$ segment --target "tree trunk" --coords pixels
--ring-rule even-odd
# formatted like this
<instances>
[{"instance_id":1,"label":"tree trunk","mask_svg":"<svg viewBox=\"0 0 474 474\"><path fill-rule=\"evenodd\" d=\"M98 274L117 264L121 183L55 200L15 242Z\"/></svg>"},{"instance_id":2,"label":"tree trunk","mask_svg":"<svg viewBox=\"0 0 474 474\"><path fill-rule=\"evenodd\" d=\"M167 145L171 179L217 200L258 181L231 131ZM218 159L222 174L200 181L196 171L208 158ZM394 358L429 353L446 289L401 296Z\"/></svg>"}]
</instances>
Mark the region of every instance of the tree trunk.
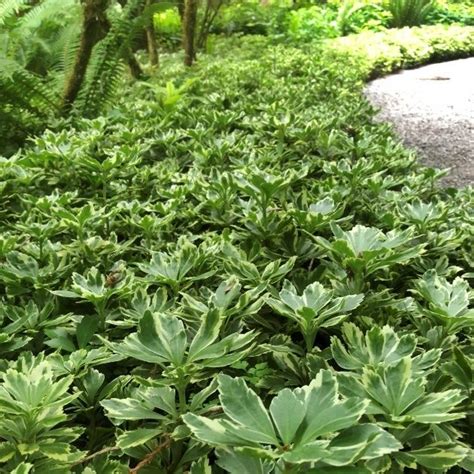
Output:
<instances>
[{"instance_id":1,"label":"tree trunk","mask_svg":"<svg viewBox=\"0 0 474 474\"><path fill-rule=\"evenodd\" d=\"M178 12L181 20L183 23L184 18L185 6L185 0L178 0L177 3Z\"/></svg>"},{"instance_id":2,"label":"tree trunk","mask_svg":"<svg viewBox=\"0 0 474 474\"><path fill-rule=\"evenodd\" d=\"M209 34L210 30L219 11L223 4L223 0L218 0L213 7L213 0L206 0L206 8L202 20L197 38L196 45L197 48L200 49L204 47L207 41Z\"/></svg>"},{"instance_id":3,"label":"tree trunk","mask_svg":"<svg viewBox=\"0 0 474 474\"><path fill-rule=\"evenodd\" d=\"M184 62L185 66L191 66L194 61L196 56L195 49L195 35L197 15L198 0L185 0L184 20L183 25L183 43L185 55Z\"/></svg>"},{"instance_id":4,"label":"tree trunk","mask_svg":"<svg viewBox=\"0 0 474 474\"><path fill-rule=\"evenodd\" d=\"M153 19L153 15L151 15L151 18L147 19L147 21L145 30L147 39L147 47L149 55L150 63L153 67L159 66L158 45L157 47L156 33L154 27ZM145 9L152 5L153 0L147 0Z\"/></svg>"},{"instance_id":5,"label":"tree trunk","mask_svg":"<svg viewBox=\"0 0 474 474\"><path fill-rule=\"evenodd\" d=\"M94 47L106 34L110 26L109 22L106 15L106 11L108 4L108 0L81 0L83 7L83 21L79 47L71 73L66 83L63 99L63 110L69 110L76 99L84 79L91 55Z\"/></svg>"},{"instance_id":6,"label":"tree trunk","mask_svg":"<svg viewBox=\"0 0 474 474\"><path fill-rule=\"evenodd\" d=\"M150 63L154 68L159 65L158 47L157 44L154 27L151 26L146 28L147 42L147 47L149 55Z\"/></svg>"},{"instance_id":7,"label":"tree trunk","mask_svg":"<svg viewBox=\"0 0 474 474\"><path fill-rule=\"evenodd\" d=\"M144 77L144 73L138 61L135 56L131 50L132 49L128 49L125 53L125 57L127 61L132 77L136 80L142 79Z\"/></svg>"}]
</instances>

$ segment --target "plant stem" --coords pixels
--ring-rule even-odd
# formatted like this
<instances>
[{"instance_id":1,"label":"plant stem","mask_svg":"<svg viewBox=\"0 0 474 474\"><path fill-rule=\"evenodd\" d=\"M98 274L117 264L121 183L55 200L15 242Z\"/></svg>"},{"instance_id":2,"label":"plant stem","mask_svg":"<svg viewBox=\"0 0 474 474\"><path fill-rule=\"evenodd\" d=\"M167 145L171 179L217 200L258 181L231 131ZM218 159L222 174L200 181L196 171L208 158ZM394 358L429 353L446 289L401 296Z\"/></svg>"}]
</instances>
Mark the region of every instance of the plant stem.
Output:
<instances>
[{"instance_id":1,"label":"plant stem","mask_svg":"<svg viewBox=\"0 0 474 474\"><path fill-rule=\"evenodd\" d=\"M307 352L311 352L314 346L314 344L317 332L317 328L309 331L302 331L303 333L305 343Z\"/></svg>"},{"instance_id":2,"label":"plant stem","mask_svg":"<svg viewBox=\"0 0 474 474\"><path fill-rule=\"evenodd\" d=\"M179 410L181 414L183 414L187 411L186 390L187 384L185 381L181 381L177 386L178 396Z\"/></svg>"},{"instance_id":3,"label":"plant stem","mask_svg":"<svg viewBox=\"0 0 474 474\"><path fill-rule=\"evenodd\" d=\"M169 446L171 442L171 440L167 434L165 441L161 443L152 451L144 458L132 469L129 470L129 474L137 474L140 469L150 464L153 460L161 451Z\"/></svg>"},{"instance_id":4,"label":"plant stem","mask_svg":"<svg viewBox=\"0 0 474 474\"><path fill-rule=\"evenodd\" d=\"M96 310L98 314L99 320L99 327L102 332L105 331L106 325L106 313L105 315L106 300L101 300L97 302L96 301L95 306Z\"/></svg>"}]
</instances>

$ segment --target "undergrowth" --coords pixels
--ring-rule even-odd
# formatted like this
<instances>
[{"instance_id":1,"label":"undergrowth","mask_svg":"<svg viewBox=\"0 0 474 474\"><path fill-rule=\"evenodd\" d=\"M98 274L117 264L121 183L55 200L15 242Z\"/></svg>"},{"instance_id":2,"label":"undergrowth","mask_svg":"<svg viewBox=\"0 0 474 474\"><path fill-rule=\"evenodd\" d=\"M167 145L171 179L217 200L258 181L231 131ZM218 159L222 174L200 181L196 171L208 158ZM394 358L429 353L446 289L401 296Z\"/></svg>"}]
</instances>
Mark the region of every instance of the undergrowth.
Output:
<instances>
[{"instance_id":1,"label":"undergrowth","mask_svg":"<svg viewBox=\"0 0 474 474\"><path fill-rule=\"evenodd\" d=\"M39 135L26 149L0 161L2 205L0 212L0 328L0 451L1 473L267 473L464 472L472 469L468 433L472 400L472 311L469 307L473 248L472 190L439 189L440 172L419 166L413 153L403 148L386 125L373 123L373 111L360 94L363 83L381 63L385 71L434 57L472 50L472 30L443 29L443 36L422 27L417 34L430 39L432 51L426 55L400 33L384 34L376 57L363 56L337 44L299 47L272 46L258 37L227 41L225 62L217 52L188 74L170 63L165 74L174 80L163 87L163 80L135 84L106 117L78 120L74 128ZM392 38L399 44L396 57L392 55Z\"/></svg>"}]
</instances>

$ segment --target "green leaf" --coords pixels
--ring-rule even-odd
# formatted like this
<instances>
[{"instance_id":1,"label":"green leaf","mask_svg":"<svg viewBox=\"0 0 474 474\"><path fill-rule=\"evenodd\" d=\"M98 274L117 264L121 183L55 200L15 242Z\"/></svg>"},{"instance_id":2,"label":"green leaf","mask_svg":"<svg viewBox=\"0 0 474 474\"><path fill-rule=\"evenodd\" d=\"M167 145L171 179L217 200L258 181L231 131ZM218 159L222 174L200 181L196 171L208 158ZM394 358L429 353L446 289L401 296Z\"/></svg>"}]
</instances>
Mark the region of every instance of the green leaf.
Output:
<instances>
[{"instance_id":1,"label":"green leaf","mask_svg":"<svg viewBox=\"0 0 474 474\"><path fill-rule=\"evenodd\" d=\"M449 283L446 279L438 276L435 270L430 270L425 273L422 278L417 281L414 292L420 295L428 304L428 308L427 315L439 324L447 327L454 332L458 331L464 327L472 327L474 324L474 310L469 308L469 304L470 290L468 282L459 277L455 278L453 283Z\"/></svg>"},{"instance_id":2,"label":"green leaf","mask_svg":"<svg viewBox=\"0 0 474 474\"><path fill-rule=\"evenodd\" d=\"M260 398L248 387L243 379L234 378L221 374L218 379L221 405L226 415L236 423L240 425L242 429L242 436L254 442L272 444L278 444L278 439L275 434L271 420Z\"/></svg>"},{"instance_id":3,"label":"green leaf","mask_svg":"<svg viewBox=\"0 0 474 474\"><path fill-rule=\"evenodd\" d=\"M455 382L467 390L470 390L472 384L473 376L473 372L472 367L474 366L469 359L462 351L455 347L453 349L453 360L443 365L441 369L447 375L453 378Z\"/></svg>"},{"instance_id":4,"label":"green leaf","mask_svg":"<svg viewBox=\"0 0 474 474\"><path fill-rule=\"evenodd\" d=\"M39 451L40 447L38 443L30 442L26 443L19 443L17 446L18 451L23 455L28 455L33 454Z\"/></svg>"},{"instance_id":5,"label":"green leaf","mask_svg":"<svg viewBox=\"0 0 474 474\"><path fill-rule=\"evenodd\" d=\"M94 315L87 315L82 318L81 322L77 325L76 330L76 336L79 348L86 348L96 331L98 327L99 323L99 318Z\"/></svg>"},{"instance_id":6,"label":"green leaf","mask_svg":"<svg viewBox=\"0 0 474 474\"><path fill-rule=\"evenodd\" d=\"M432 393L427 395L417 402L415 406L404 413L404 415L419 423L441 423L463 418L466 414L462 412L450 412L466 397L458 390L449 390L444 392Z\"/></svg>"},{"instance_id":7,"label":"green leaf","mask_svg":"<svg viewBox=\"0 0 474 474\"><path fill-rule=\"evenodd\" d=\"M278 313L291 319L297 323L305 339L307 350L310 351L313 347L316 334L319 328L333 326L338 324L346 317L346 313L353 310L359 306L365 296L361 294L348 295L343 297L333 297L334 291L326 289L319 282L315 282L307 286L300 297L297 293L296 288L290 283L286 281L283 288L279 294L280 299L268 298L267 302L271 308Z\"/></svg>"},{"instance_id":8,"label":"green leaf","mask_svg":"<svg viewBox=\"0 0 474 474\"><path fill-rule=\"evenodd\" d=\"M16 468L11 471L11 474L28 474L34 466L30 463L22 462L16 466Z\"/></svg>"},{"instance_id":9,"label":"green leaf","mask_svg":"<svg viewBox=\"0 0 474 474\"><path fill-rule=\"evenodd\" d=\"M284 461L295 464L298 464L310 462L316 462L326 458L329 454L326 448L327 448L329 441L323 440L318 440L294 447L291 451L284 453L282 457Z\"/></svg>"},{"instance_id":10,"label":"green leaf","mask_svg":"<svg viewBox=\"0 0 474 474\"><path fill-rule=\"evenodd\" d=\"M459 466L469 472L474 472L474 450L471 448L466 456L459 464Z\"/></svg>"},{"instance_id":11,"label":"green leaf","mask_svg":"<svg viewBox=\"0 0 474 474\"><path fill-rule=\"evenodd\" d=\"M12 443L8 442L3 442L1 443L0 444L0 462L4 463L11 459L11 458L15 456L16 452L15 446Z\"/></svg>"},{"instance_id":12,"label":"green leaf","mask_svg":"<svg viewBox=\"0 0 474 474\"><path fill-rule=\"evenodd\" d=\"M52 294L66 298L72 298L77 299L80 295L72 291L66 290L53 290L55 291L50 291Z\"/></svg>"},{"instance_id":13,"label":"green leaf","mask_svg":"<svg viewBox=\"0 0 474 474\"><path fill-rule=\"evenodd\" d=\"M382 233L379 229L357 225L347 232L343 232L338 225L332 225L331 227L336 238L345 240L344 241L348 244L352 251L354 256L358 256L368 251L378 250L382 248Z\"/></svg>"},{"instance_id":14,"label":"green leaf","mask_svg":"<svg viewBox=\"0 0 474 474\"><path fill-rule=\"evenodd\" d=\"M382 363L386 365L396 363L401 359L412 354L416 346L416 338L412 334L399 337L391 327L385 326L382 328L376 326L367 332L364 336L361 330L355 325L351 323L344 323L342 329L343 336L347 349L338 338L334 337L331 340L331 348L333 356L338 365L348 370L359 370L366 366L375 366Z\"/></svg>"},{"instance_id":15,"label":"green leaf","mask_svg":"<svg viewBox=\"0 0 474 474\"><path fill-rule=\"evenodd\" d=\"M429 469L438 470L443 470L456 465L468 455L468 449L458 444L447 442L438 442L424 447L420 449L414 450L408 453L416 462L416 463Z\"/></svg>"},{"instance_id":16,"label":"green leaf","mask_svg":"<svg viewBox=\"0 0 474 474\"><path fill-rule=\"evenodd\" d=\"M240 453L230 450L218 449L217 454L218 458L217 463L221 468L232 474L241 474L245 473L260 474L270 474L273 470L272 463L259 459L255 457L251 457L246 454Z\"/></svg>"},{"instance_id":17,"label":"green leaf","mask_svg":"<svg viewBox=\"0 0 474 474\"><path fill-rule=\"evenodd\" d=\"M283 389L273 399L270 405L270 413L281 438L285 444L290 444L292 441L298 429L305 417L306 409L303 401L299 399L290 389Z\"/></svg>"},{"instance_id":18,"label":"green leaf","mask_svg":"<svg viewBox=\"0 0 474 474\"><path fill-rule=\"evenodd\" d=\"M192 341L189 348L188 355L188 362L198 359L213 342L218 338L222 321L221 315L219 311L208 311L204 316L198 331Z\"/></svg>"},{"instance_id":19,"label":"green leaf","mask_svg":"<svg viewBox=\"0 0 474 474\"><path fill-rule=\"evenodd\" d=\"M189 474L212 474L212 469L210 465L209 466L209 461L207 457L204 457L199 460L192 463L190 469Z\"/></svg>"},{"instance_id":20,"label":"green leaf","mask_svg":"<svg viewBox=\"0 0 474 474\"><path fill-rule=\"evenodd\" d=\"M176 317L172 315L158 314L146 311L140 323L139 329L138 333L127 336L121 344L114 345L114 351L124 356L151 363L160 364L170 362L179 367L183 362L187 344L187 338L183 323Z\"/></svg>"},{"instance_id":21,"label":"green leaf","mask_svg":"<svg viewBox=\"0 0 474 474\"><path fill-rule=\"evenodd\" d=\"M335 376L329 370L321 370L310 385L296 390L297 396L304 401L306 408L306 415L305 422L299 443L304 443L312 441L317 437L330 432L336 432L349 427L355 424L365 411L369 401L356 398L352 398L341 400L338 395L338 388Z\"/></svg>"},{"instance_id":22,"label":"green leaf","mask_svg":"<svg viewBox=\"0 0 474 474\"><path fill-rule=\"evenodd\" d=\"M176 391L170 387L151 387L146 389L142 389L136 394L142 401L145 405L161 410L175 418L178 416L176 405Z\"/></svg>"},{"instance_id":23,"label":"green leaf","mask_svg":"<svg viewBox=\"0 0 474 474\"><path fill-rule=\"evenodd\" d=\"M40 443L40 451L48 457L57 461L61 461L65 462L71 460L71 446L67 443L55 441L54 443ZM75 456L81 457L80 453Z\"/></svg>"},{"instance_id":24,"label":"green leaf","mask_svg":"<svg viewBox=\"0 0 474 474\"><path fill-rule=\"evenodd\" d=\"M162 434L163 430L160 428L141 428L131 431L127 431L117 436L117 446L123 450L142 445L146 443L152 439Z\"/></svg>"},{"instance_id":25,"label":"green leaf","mask_svg":"<svg viewBox=\"0 0 474 474\"><path fill-rule=\"evenodd\" d=\"M132 398L126 399L111 399L100 402L105 409L109 418L115 419L120 421L125 420L141 420L145 419L162 420L165 418L146 406L143 402Z\"/></svg>"},{"instance_id":26,"label":"green leaf","mask_svg":"<svg viewBox=\"0 0 474 474\"><path fill-rule=\"evenodd\" d=\"M190 413L188 413L183 416L183 420L188 427L197 439L215 446L237 446L249 444L248 443L245 438L238 436L237 431L228 421L224 420L209 419L204 417L195 415Z\"/></svg>"},{"instance_id":27,"label":"green leaf","mask_svg":"<svg viewBox=\"0 0 474 474\"><path fill-rule=\"evenodd\" d=\"M390 434L375 424L360 424L344 431L334 438L327 449L329 454L323 459L325 463L336 466L341 466L354 463L361 459L367 460L379 457L399 450L403 448L400 442Z\"/></svg>"},{"instance_id":28,"label":"green leaf","mask_svg":"<svg viewBox=\"0 0 474 474\"><path fill-rule=\"evenodd\" d=\"M413 404L424 395L424 390L425 380L422 378L412 379L412 361L409 357L405 357L395 364L387 367L380 367L376 370L368 369L364 370L362 380L367 392L374 401L385 408L386 412L396 416L400 416Z\"/></svg>"},{"instance_id":29,"label":"green leaf","mask_svg":"<svg viewBox=\"0 0 474 474\"><path fill-rule=\"evenodd\" d=\"M168 315L154 315L150 316L146 314L140 324L140 336L144 344L150 347L157 343L156 338L160 341L169 361L173 362L175 366L180 366L183 360L187 344L187 339L183 323L179 319L174 316Z\"/></svg>"}]
</instances>

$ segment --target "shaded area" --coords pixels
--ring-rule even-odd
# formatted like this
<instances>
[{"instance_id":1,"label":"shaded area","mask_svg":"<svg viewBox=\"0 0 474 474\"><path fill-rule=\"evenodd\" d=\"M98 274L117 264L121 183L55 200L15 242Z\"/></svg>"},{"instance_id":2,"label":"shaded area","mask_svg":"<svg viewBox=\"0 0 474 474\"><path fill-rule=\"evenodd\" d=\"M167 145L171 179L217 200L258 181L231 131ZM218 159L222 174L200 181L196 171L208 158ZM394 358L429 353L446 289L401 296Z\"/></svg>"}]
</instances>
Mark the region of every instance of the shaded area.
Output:
<instances>
[{"instance_id":1,"label":"shaded area","mask_svg":"<svg viewBox=\"0 0 474 474\"><path fill-rule=\"evenodd\" d=\"M450 172L443 180L443 185L459 187L474 184L474 58L464 59L431 65L389 76L371 82L366 89L366 94L372 104L380 109L378 119L392 123L406 146L416 149L424 164L437 168L450 168Z\"/></svg>"}]
</instances>

